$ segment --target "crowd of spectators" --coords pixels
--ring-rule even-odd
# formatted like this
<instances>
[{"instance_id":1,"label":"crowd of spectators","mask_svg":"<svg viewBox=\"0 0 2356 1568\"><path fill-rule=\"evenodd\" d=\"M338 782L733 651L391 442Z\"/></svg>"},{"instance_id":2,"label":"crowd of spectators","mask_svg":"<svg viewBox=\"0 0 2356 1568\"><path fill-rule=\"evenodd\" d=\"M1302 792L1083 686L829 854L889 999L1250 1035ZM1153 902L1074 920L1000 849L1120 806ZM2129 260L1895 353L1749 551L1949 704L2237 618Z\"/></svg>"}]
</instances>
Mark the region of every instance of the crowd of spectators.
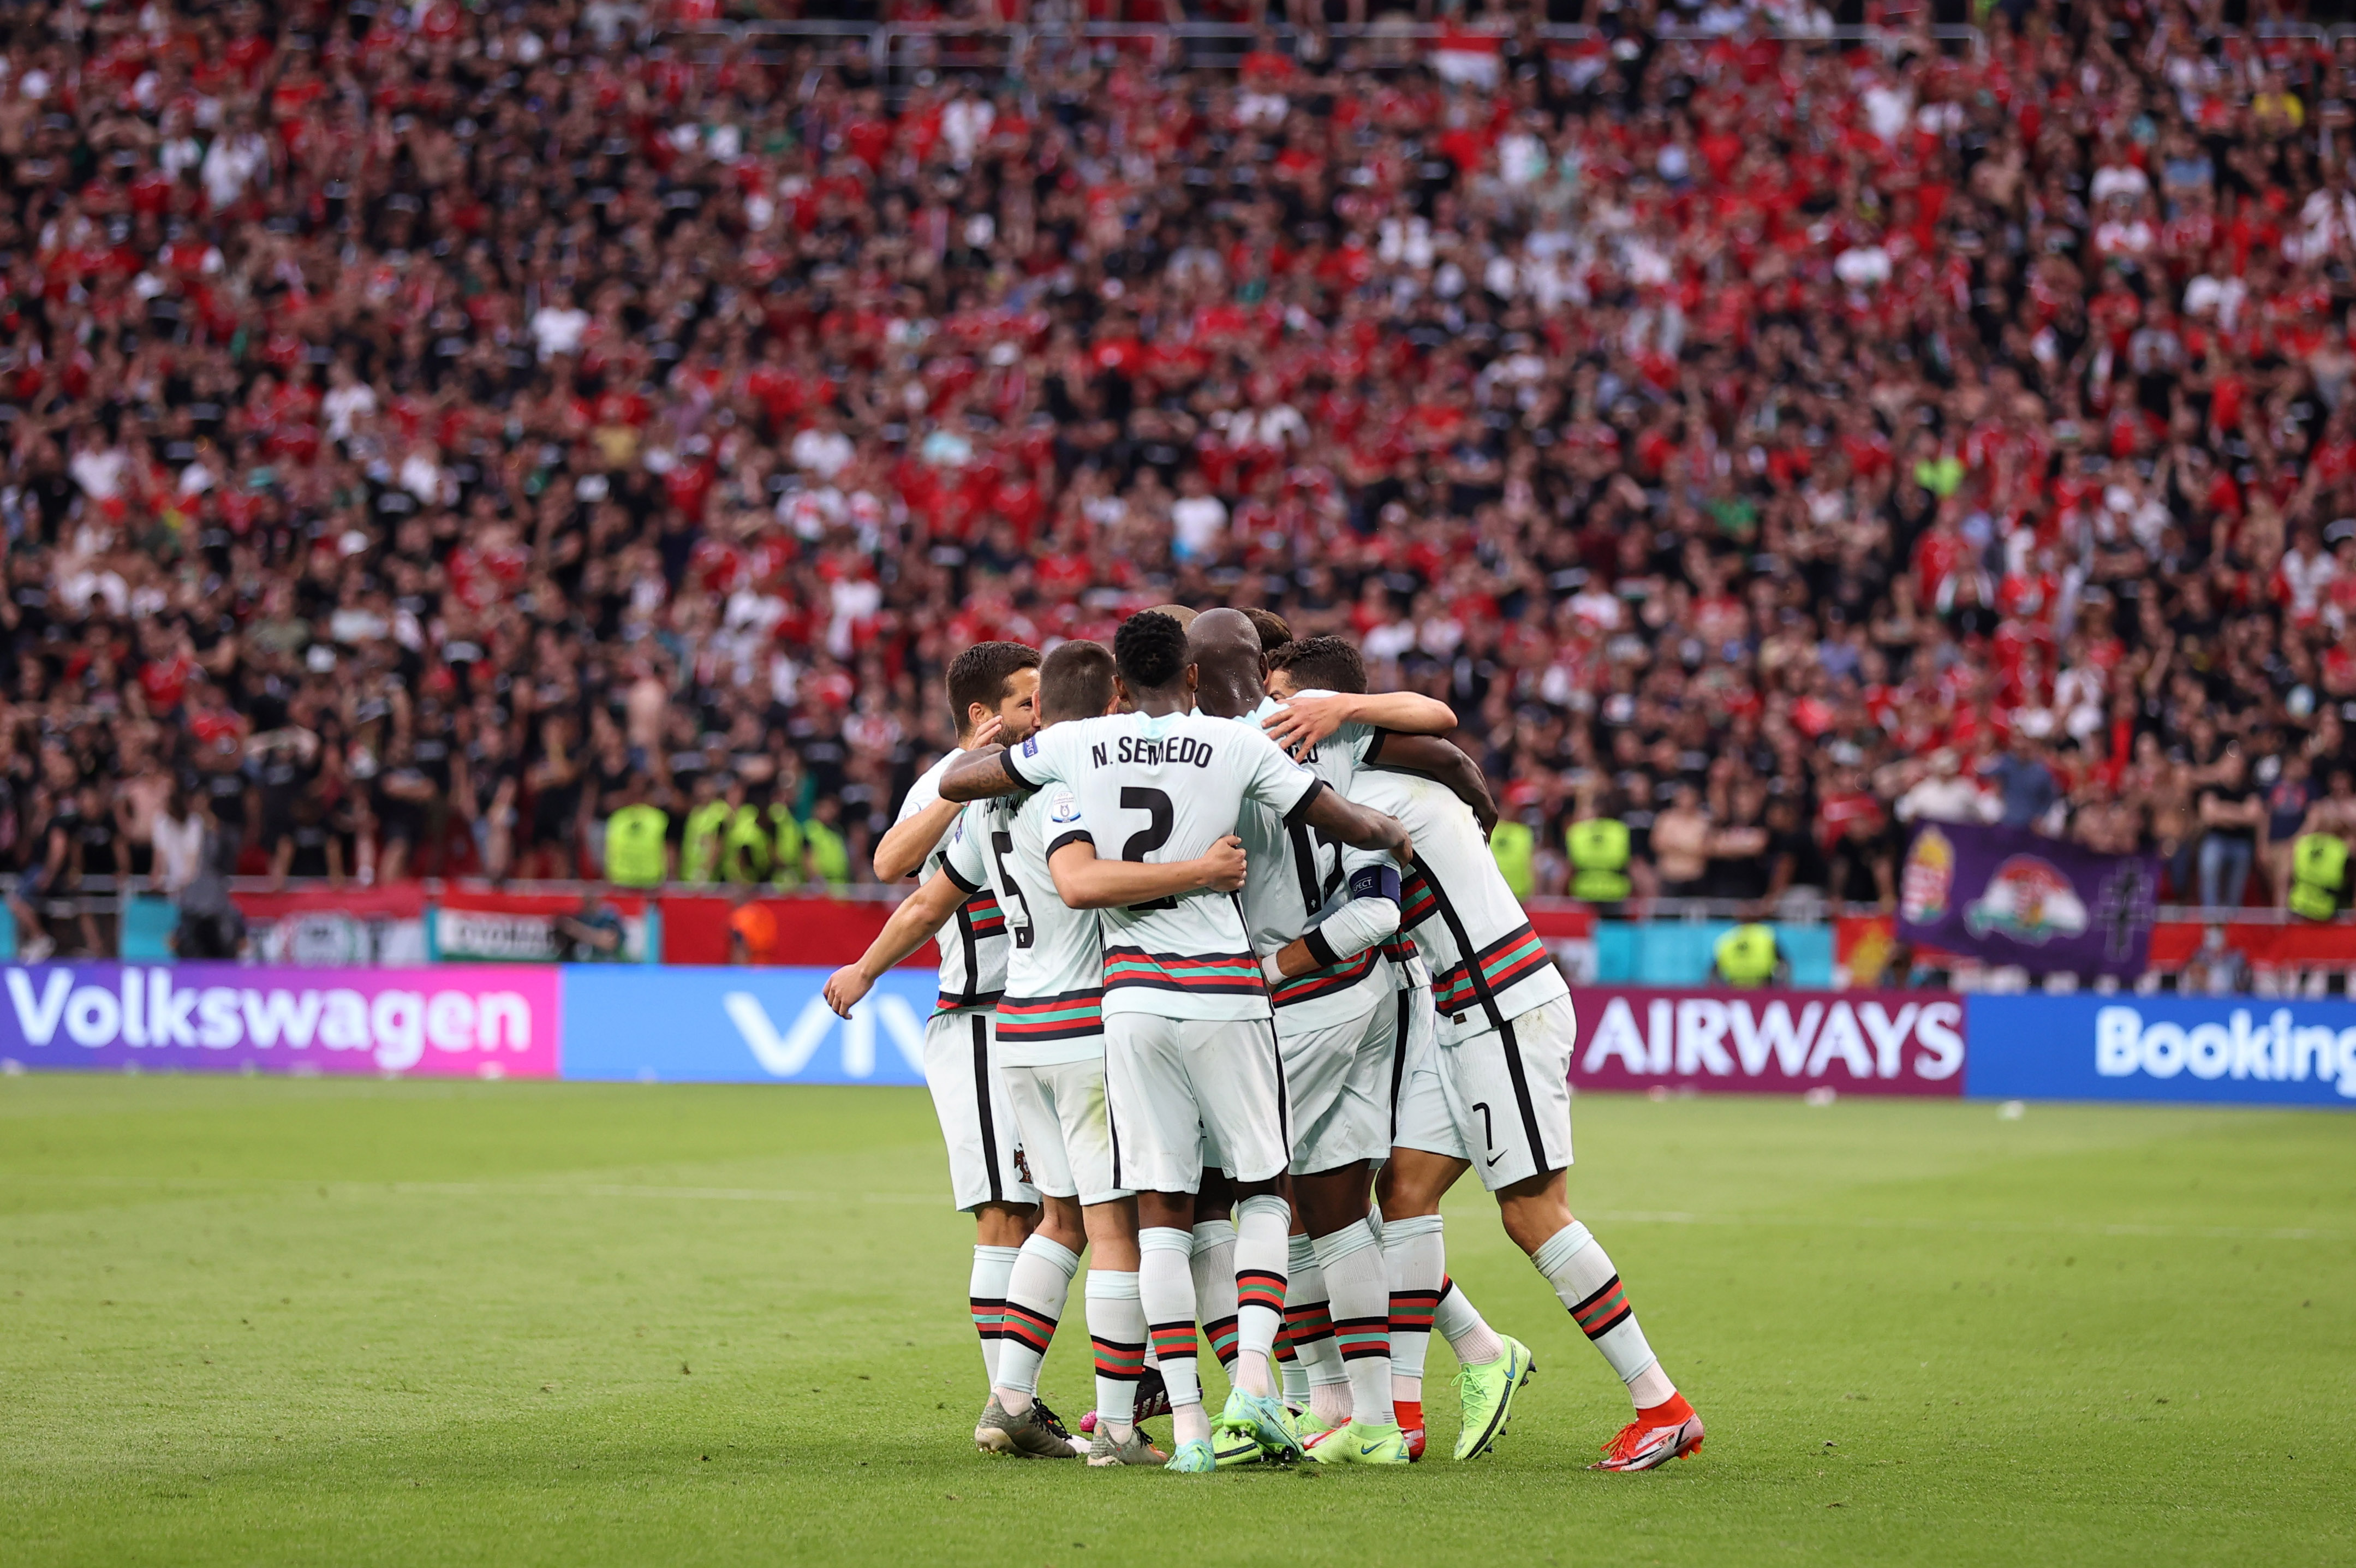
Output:
<instances>
[{"instance_id":1,"label":"crowd of spectators","mask_svg":"<svg viewBox=\"0 0 2356 1568\"><path fill-rule=\"evenodd\" d=\"M1435 29L1323 30L1323 6L1274 9L1237 65L1165 38L1080 41L1050 29L969 70L892 68L855 42L721 39L707 0L32 0L0 10L0 510L6 534L0 854L41 896L97 875L594 875L605 819L626 802L737 799L836 825L857 867L914 773L951 739L940 671L972 639L1106 637L1128 610L1162 601L1258 607L1360 640L1377 676L1451 701L1508 812L1537 829L1541 888L1563 886L1563 828L1583 813L1629 822L1645 891L1888 903L1904 821L1991 819L2169 857L2171 898L2227 905L2278 889L2280 846L2356 768L2356 45L2214 0L1975 5L1969 38L1895 13L1871 42L1837 41L1806 1L1441 10Z\"/></svg>"}]
</instances>

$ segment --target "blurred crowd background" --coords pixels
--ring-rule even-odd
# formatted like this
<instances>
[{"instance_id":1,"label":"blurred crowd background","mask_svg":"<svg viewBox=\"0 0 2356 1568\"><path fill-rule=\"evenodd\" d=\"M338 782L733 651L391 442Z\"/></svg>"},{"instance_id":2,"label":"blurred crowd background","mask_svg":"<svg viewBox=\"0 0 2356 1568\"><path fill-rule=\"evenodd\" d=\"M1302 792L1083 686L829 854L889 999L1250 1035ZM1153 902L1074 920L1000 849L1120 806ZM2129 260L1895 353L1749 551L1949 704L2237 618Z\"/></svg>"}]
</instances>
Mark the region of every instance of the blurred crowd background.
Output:
<instances>
[{"instance_id":1,"label":"blurred crowd background","mask_svg":"<svg viewBox=\"0 0 2356 1568\"><path fill-rule=\"evenodd\" d=\"M0 868L19 872L18 921L101 876L594 877L616 812L656 806L678 852L699 807L756 812L769 838L724 873L778 883L855 880L910 779L952 740L940 673L975 639L1101 638L1146 604L1257 606L1362 644L1376 679L1444 697L1531 846L1536 891L1567 888L1566 832L1586 819L1625 823L1636 892L1759 907L1890 906L1907 822L1990 820L2165 859L2171 903L2271 903L2301 827L2356 832L2356 39L2277 5L1565 5L1472 8L1161 0L1067 11L602 0L81 0L0 10L0 518L6 538L0 718Z\"/></svg>"}]
</instances>

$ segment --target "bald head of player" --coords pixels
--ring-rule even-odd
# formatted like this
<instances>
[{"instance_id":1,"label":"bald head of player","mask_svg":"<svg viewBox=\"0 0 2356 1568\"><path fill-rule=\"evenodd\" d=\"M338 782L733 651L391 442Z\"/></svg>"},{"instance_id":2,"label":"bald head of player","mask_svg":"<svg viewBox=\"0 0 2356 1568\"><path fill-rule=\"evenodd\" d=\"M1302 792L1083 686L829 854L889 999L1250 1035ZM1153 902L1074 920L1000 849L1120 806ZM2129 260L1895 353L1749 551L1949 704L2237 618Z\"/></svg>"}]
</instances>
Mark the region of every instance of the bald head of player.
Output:
<instances>
[{"instance_id":1,"label":"bald head of player","mask_svg":"<svg viewBox=\"0 0 2356 1568\"><path fill-rule=\"evenodd\" d=\"M1266 659L1258 629L1242 611L1219 607L1201 613L1187 631L1187 657L1197 669L1196 704L1213 716L1233 718L1245 716L1258 707L1265 694Z\"/></svg>"}]
</instances>

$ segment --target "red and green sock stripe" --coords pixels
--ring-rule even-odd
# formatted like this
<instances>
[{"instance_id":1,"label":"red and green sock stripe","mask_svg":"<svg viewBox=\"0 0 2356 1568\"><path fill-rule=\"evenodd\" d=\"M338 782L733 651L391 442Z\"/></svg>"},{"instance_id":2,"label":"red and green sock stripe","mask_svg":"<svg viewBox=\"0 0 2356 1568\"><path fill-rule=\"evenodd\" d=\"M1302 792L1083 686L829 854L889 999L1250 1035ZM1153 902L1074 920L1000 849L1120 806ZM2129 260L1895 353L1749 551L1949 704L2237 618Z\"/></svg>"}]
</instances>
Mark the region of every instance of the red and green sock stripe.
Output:
<instances>
[{"instance_id":1,"label":"red and green sock stripe","mask_svg":"<svg viewBox=\"0 0 2356 1568\"><path fill-rule=\"evenodd\" d=\"M1056 1318L1010 1300L1000 1321L1000 1337L1016 1342L1044 1357L1050 1344L1057 1325Z\"/></svg>"},{"instance_id":2,"label":"red and green sock stripe","mask_svg":"<svg viewBox=\"0 0 2356 1568\"><path fill-rule=\"evenodd\" d=\"M1387 1358L1390 1355L1389 1321L1386 1316L1357 1318L1344 1318L1334 1323L1333 1331L1344 1361L1370 1358Z\"/></svg>"},{"instance_id":3,"label":"red and green sock stripe","mask_svg":"<svg viewBox=\"0 0 2356 1568\"><path fill-rule=\"evenodd\" d=\"M1236 1316L1227 1316L1204 1324L1203 1328L1210 1341L1215 1356L1223 1367L1231 1367L1236 1359L1239 1321Z\"/></svg>"},{"instance_id":4,"label":"red and green sock stripe","mask_svg":"<svg viewBox=\"0 0 2356 1568\"><path fill-rule=\"evenodd\" d=\"M1006 1305L1003 1299L969 1297L969 1309L978 1337L986 1343L1001 1337L1001 1325Z\"/></svg>"},{"instance_id":5,"label":"red and green sock stripe","mask_svg":"<svg viewBox=\"0 0 2356 1568\"><path fill-rule=\"evenodd\" d=\"M1433 1328L1437 1305L1442 1293L1436 1290L1393 1292L1390 1296L1390 1326L1393 1333L1430 1333Z\"/></svg>"},{"instance_id":6,"label":"red and green sock stripe","mask_svg":"<svg viewBox=\"0 0 2356 1568\"><path fill-rule=\"evenodd\" d=\"M1572 1307L1571 1315L1589 1338L1594 1340L1616 1327L1632 1316L1622 1281L1615 1273L1599 1290Z\"/></svg>"},{"instance_id":7,"label":"red and green sock stripe","mask_svg":"<svg viewBox=\"0 0 2356 1568\"><path fill-rule=\"evenodd\" d=\"M1155 1356L1161 1362L1197 1359L1199 1351L1195 1326L1190 1322L1151 1325L1149 1330Z\"/></svg>"},{"instance_id":8,"label":"red and green sock stripe","mask_svg":"<svg viewBox=\"0 0 2356 1568\"><path fill-rule=\"evenodd\" d=\"M1110 1380L1134 1382L1141 1380L1143 1373L1146 1346L1142 1343L1127 1344L1092 1336L1096 1376Z\"/></svg>"},{"instance_id":9,"label":"red and green sock stripe","mask_svg":"<svg viewBox=\"0 0 2356 1568\"><path fill-rule=\"evenodd\" d=\"M1284 1330L1287 1336L1298 1345L1312 1345L1333 1336L1335 1327L1326 1301L1312 1301L1290 1305L1286 1307Z\"/></svg>"},{"instance_id":10,"label":"red and green sock stripe","mask_svg":"<svg viewBox=\"0 0 2356 1568\"><path fill-rule=\"evenodd\" d=\"M1260 1269L1242 1269L1237 1273L1238 1310L1258 1306L1282 1316L1287 1283L1284 1273Z\"/></svg>"}]
</instances>

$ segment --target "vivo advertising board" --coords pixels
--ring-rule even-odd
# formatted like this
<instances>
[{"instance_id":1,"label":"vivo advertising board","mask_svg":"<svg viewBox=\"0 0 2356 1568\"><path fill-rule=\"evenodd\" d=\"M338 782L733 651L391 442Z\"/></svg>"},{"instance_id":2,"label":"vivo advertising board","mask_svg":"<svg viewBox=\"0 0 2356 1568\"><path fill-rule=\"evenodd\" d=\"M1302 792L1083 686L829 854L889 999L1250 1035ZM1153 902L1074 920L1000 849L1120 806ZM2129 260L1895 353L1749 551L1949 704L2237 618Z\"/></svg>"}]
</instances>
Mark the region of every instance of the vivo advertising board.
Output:
<instances>
[{"instance_id":1,"label":"vivo advertising board","mask_svg":"<svg viewBox=\"0 0 2356 1568\"><path fill-rule=\"evenodd\" d=\"M454 969L331 969L197 963L154 965L92 963L8 965L0 970L0 1058L28 1067L393 1075L553 1078L559 1073L560 972L552 967L477 972Z\"/></svg>"},{"instance_id":2,"label":"vivo advertising board","mask_svg":"<svg viewBox=\"0 0 2356 1568\"><path fill-rule=\"evenodd\" d=\"M2040 996L1974 996L1967 1001L1971 1050L1966 1089L1974 1097L2307 1105L2356 1109L2356 1004L2243 997Z\"/></svg>"},{"instance_id":3,"label":"vivo advertising board","mask_svg":"<svg viewBox=\"0 0 2356 1568\"><path fill-rule=\"evenodd\" d=\"M1665 1085L1720 1092L1800 1092L1826 1087L1845 1094L1956 1096L1964 1092L1966 1052L1961 999L1945 993L1863 991L1815 993L1604 987L1573 987L1579 1030L1570 1079L1579 1089L1638 1090Z\"/></svg>"},{"instance_id":4,"label":"vivo advertising board","mask_svg":"<svg viewBox=\"0 0 2356 1568\"><path fill-rule=\"evenodd\" d=\"M890 971L845 1021L830 1010L821 993L830 970L816 967L710 968L617 966L574 966L565 971L567 1033L562 1076L574 1079L922 1085L924 1031L937 997L937 975L928 969Z\"/></svg>"}]
</instances>

